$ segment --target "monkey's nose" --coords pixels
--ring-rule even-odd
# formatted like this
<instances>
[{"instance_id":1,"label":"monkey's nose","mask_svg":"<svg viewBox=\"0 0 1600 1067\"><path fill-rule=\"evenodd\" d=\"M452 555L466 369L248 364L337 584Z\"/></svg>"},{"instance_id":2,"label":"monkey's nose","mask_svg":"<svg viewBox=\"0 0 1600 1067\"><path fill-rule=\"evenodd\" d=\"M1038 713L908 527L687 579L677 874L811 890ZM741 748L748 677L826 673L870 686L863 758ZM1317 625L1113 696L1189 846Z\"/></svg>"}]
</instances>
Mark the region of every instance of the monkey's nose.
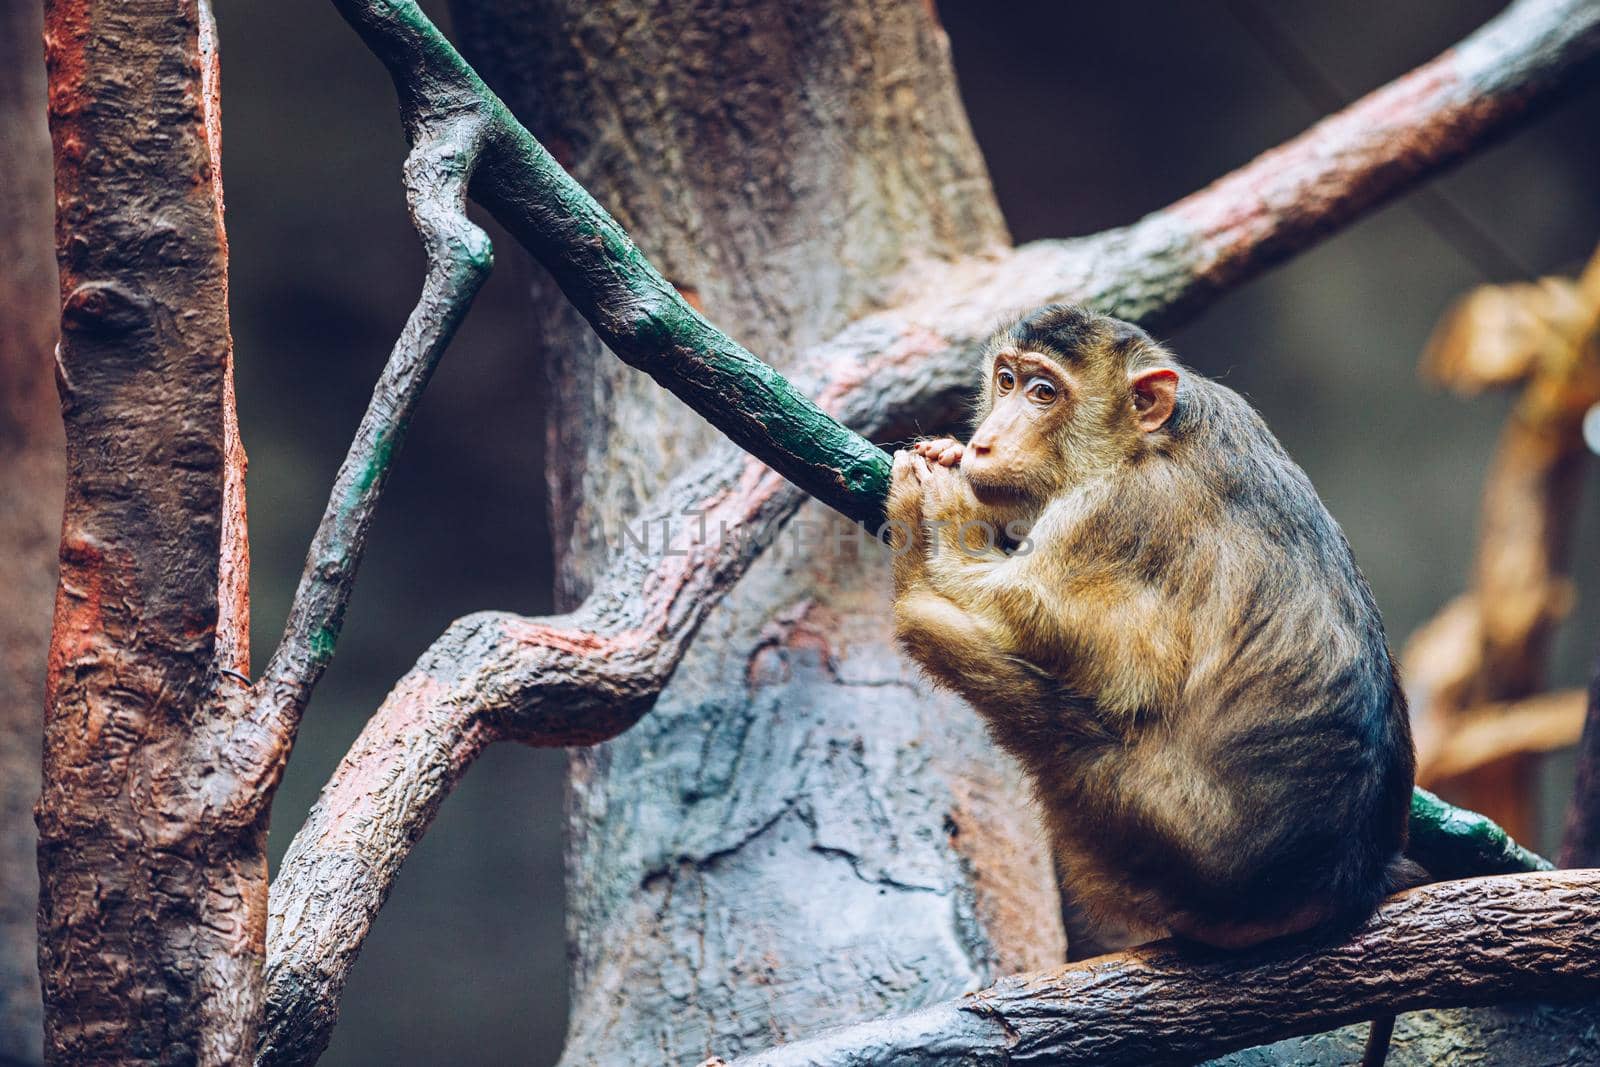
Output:
<instances>
[{"instance_id":1,"label":"monkey's nose","mask_svg":"<svg viewBox=\"0 0 1600 1067\"><path fill-rule=\"evenodd\" d=\"M981 441L975 438L968 446L973 453L978 456L987 456L991 451L991 445L986 441Z\"/></svg>"}]
</instances>

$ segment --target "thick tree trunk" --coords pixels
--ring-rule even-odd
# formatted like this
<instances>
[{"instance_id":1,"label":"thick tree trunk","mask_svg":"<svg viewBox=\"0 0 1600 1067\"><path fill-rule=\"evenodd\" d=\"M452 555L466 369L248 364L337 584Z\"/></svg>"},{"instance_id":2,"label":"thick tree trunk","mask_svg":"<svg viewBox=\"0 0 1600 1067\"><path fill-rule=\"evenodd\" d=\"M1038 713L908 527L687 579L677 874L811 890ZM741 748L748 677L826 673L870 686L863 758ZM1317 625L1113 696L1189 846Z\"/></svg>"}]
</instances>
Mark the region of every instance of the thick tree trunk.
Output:
<instances>
[{"instance_id":1,"label":"thick tree trunk","mask_svg":"<svg viewBox=\"0 0 1600 1067\"><path fill-rule=\"evenodd\" d=\"M52 373L57 318L55 265L53 255L50 145L46 117L40 5L29 0L6 0L0 7L0 159L0 419L0 589L4 589L5 609L0 615L0 1062L36 1063L42 1051L36 928L37 887L33 807L38 795L46 649L55 582L64 461L61 425L56 410Z\"/></svg>"},{"instance_id":2,"label":"thick tree trunk","mask_svg":"<svg viewBox=\"0 0 1600 1067\"><path fill-rule=\"evenodd\" d=\"M249 1057L259 1012L266 898L265 821L235 757L251 736L223 698L242 689L247 660L242 456L233 415L214 33L206 0L150 5L107 0L56 0L46 10L50 119L55 155L62 336L57 377L68 445L59 581L47 678L43 790L39 808L40 934L47 1059L60 1063L237 1063Z\"/></svg>"},{"instance_id":3,"label":"thick tree trunk","mask_svg":"<svg viewBox=\"0 0 1600 1067\"><path fill-rule=\"evenodd\" d=\"M870 544L836 542L843 523L813 503L774 549L711 617L652 714L621 739L573 756L569 882L574 1007L565 1063L676 1062L752 1050L823 1026L930 1003L1012 970L1058 962L1065 952L1049 864L1015 771L984 739L977 720L952 700L930 696L889 644L887 560ZM794 356L894 295L890 282L923 260L986 253L1006 237L954 87L945 38L928 5L914 0L664 4L468 0L457 7L468 50L485 76L691 300L786 372L804 374ZM712 431L657 385L603 353L552 285L536 293L557 406L551 436L560 588L573 605L643 499L717 441Z\"/></svg>"}]
</instances>

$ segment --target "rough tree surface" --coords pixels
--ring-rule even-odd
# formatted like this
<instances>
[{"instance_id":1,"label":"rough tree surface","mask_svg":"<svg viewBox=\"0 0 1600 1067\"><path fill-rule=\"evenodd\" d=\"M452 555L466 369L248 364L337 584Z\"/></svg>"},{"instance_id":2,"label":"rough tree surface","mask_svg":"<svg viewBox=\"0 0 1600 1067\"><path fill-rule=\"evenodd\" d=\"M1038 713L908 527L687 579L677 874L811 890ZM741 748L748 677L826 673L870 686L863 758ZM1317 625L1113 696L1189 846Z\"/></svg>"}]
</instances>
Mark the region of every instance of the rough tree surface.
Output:
<instances>
[{"instance_id":1,"label":"rough tree surface","mask_svg":"<svg viewBox=\"0 0 1600 1067\"><path fill-rule=\"evenodd\" d=\"M0 164L0 374L0 583L5 606L0 615L0 1062L35 1063L40 1057L41 1027L35 936L37 887L32 808L38 794L45 661L55 583L64 457L52 372L56 328L50 146L45 117L45 88L39 4L20 2L0 5L0 142L6 156Z\"/></svg>"},{"instance_id":2,"label":"rough tree surface","mask_svg":"<svg viewBox=\"0 0 1600 1067\"><path fill-rule=\"evenodd\" d=\"M1165 942L1040 973L1011 976L982 991L903 1015L849 1026L737 1061L734 1067L795 1067L914 1063L924 1067L1049 1063L1055 1067L1108 1064L1179 1065L1286 1033L1310 1034L1386 1011L1428 1007L1444 999L1457 1004L1494 1004L1512 997L1563 996L1592 1002L1600 987L1600 956L1587 944L1600 891L1594 872L1544 872L1433 884L1386 901L1366 924L1336 943L1268 946L1236 954ZM1521 1036L1515 1015L1503 1014L1487 1026L1497 1040L1473 1049L1520 1064L1529 1061L1521 1043L1500 1043ZM1409 1030L1406 1043L1435 1053L1454 1020L1439 1018ZM1595 1045L1593 1033L1567 1037L1570 1055ZM1459 946L1445 961L1437 956L1441 939ZM1581 1029L1594 1016L1568 1015ZM1455 1062L1447 1053L1430 1062Z\"/></svg>"},{"instance_id":3,"label":"rough tree surface","mask_svg":"<svg viewBox=\"0 0 1600 1067\"><path fill-rule=\"evenodd\" d=\"M250 804L229 756L246 735L216 695L240 688L236 673L248 669L241 453L234 424L220 176L214 29L204 0L155 5L105 0L58 0L45 9L50 123L55 155L62 334L57 383L67 435L67 487L54 627L48 664L42 797L39 806L40 934L47 1057L57 1063L162 1062L236 1063L248 1057L259 1012L267 882L264 813Z\"/></svg>"},{"instance_id":4,"label":"rough tree surface","mask_svg":"<svg viewBox=\"0 0 1600 1067\"><path fill-rule=\"evenodd\" d=\"M709 620L652 714L620 739L573 756L569 927L576 955L571 1032L564 1062L684 1062L800 1036L824 1019L859 1018L973 988L1000 974L1059 958L1064 948L1047 859L1012 767L984 741L976 719L919 684L889 642L888 571L870 545L831 546L843 522L812 503ZM683 293L781 370L887 296L887 280L919 260L997 250L1007 238L956 94L944 37L917 2L714 3L685 6L564 1L457 5L470 56L517 113L632 234ZM568 607L585 593L606 549L642 502L716 442L714 433L650 380L617 363L552 287L537 294L557 418L551 433L559 588Z\"/></svg>"}]
</instances>

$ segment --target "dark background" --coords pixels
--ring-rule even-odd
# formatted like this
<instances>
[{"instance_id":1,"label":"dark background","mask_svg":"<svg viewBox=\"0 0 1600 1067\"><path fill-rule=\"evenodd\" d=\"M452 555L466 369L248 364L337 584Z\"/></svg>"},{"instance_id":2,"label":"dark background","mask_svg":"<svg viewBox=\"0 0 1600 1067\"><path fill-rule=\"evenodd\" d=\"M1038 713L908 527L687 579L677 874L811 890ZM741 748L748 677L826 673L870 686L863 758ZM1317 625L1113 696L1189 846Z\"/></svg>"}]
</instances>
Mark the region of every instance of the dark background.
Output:
<instances>
[{"instance_id":1,"label":"dark background","mask_svg":"<svg viewBox=\"0 0 1600 1067\"><path fill-rule=\"evenodd\" d=\"M1429 226L1412 200L1388 208L1228 299L1170 339L1184 359L1249 395L1309 474L1352 540L1397 644L1461 586L1472 547L1479 488L1506 403L1498 397L1465 402L1424 390L1414 372L1418 349L1451 299L1476 282L1576 269L1600 236L1600 175L1594 167L1600 91L1593 86L1434 186L1481 231L1481 239ZM225 166L241 417L249 455L256 665L270 652L330 481L421 278L421 255L405 216L399 175L404 146L387 77L324 0L218 0L223 49ZM1189 192L1302 129L1325 110L1282 42L1263 44L1228 2L940 2L967 102L1015 238L1075 235L1127 222ZM482 608L548 611L550 563L544 513L541 363L518 304L531 264L493 225L499 264L431 386L390 485L335 663L318 691L275 808L271 852L276 863L323 781L389 686L453 617ZM554 1061L565 1013L561 867L563 755L505 747L490 751L451 798L402 874L349 984L327 1064ZM1485 0L1334 0L1261 3L1295 46L1346 97L1358 95L1426 60L1500 9ZM1560 641L1555 684L1579 684L1600 623L1600 574L1591 560L1579 566L1580 610ZM1559 757L1547 766L1548 832L1553 832L1571 766ZM1600 516L1592 476L1577 544L1595 545Z\"/></svg>"}]
</instances>

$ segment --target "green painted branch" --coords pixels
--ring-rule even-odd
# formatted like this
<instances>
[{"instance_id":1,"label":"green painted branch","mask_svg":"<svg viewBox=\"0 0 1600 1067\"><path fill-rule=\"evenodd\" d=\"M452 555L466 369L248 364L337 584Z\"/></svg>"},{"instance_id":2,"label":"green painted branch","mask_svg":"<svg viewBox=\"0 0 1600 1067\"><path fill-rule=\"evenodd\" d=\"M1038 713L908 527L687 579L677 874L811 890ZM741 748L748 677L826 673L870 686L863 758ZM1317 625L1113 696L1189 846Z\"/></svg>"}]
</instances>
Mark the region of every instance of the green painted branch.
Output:
<instances>
[{"instance_id":1,"label":"green painted branch","mask_svg":"<svg viewBox=\"0 0 1600 1067\"><path fill-rule=\"evenodd\" d=\"M1449 804L1427 790L1416 787L1411 802L1408 853L1425 867L1436 878L1442 880L1482 875L1545 871L1554 869L1549 861L1516 843L1500 826L1482 815Z\"/></svg>"},{"instance_id":2,"label":"green painted branch","mask_svg":"<svg viewBox=\"0 0 1600 1067\"><path fill-rule=\"evenodd\" d=\"M278 735L277 762L266 768L262 796L270 795L287 757L298 722L315 684L331 660L375 511L410 419L434 369L492 266L490 239L465 214L465 195L484 130L471 111L444 115L414 110L406 121L414 144L403 171L411 216L426 249L428 267L422 292L389 358L335 482L313 540L283 636L256 689L256 719Z\"/></svg>"},{"instance_id":3,"label":"green painted branch","mask_svg":"<svg viewBox=\"0 0 1600 1067\"><path fill-rule=\"evenodd\" d=\"M814 496L852 518L873 526L880 522L890 463L883 452L834 420L772 368L701 317L641 253L621 226L562 168L484 84L414 2L337 0L336 6L390 71L405 109L439 96L475 110L492 126L491 140L472 190L553 273L568 296L617 355L670 389L731 439Z\"/></svg>"}]
</instances>

